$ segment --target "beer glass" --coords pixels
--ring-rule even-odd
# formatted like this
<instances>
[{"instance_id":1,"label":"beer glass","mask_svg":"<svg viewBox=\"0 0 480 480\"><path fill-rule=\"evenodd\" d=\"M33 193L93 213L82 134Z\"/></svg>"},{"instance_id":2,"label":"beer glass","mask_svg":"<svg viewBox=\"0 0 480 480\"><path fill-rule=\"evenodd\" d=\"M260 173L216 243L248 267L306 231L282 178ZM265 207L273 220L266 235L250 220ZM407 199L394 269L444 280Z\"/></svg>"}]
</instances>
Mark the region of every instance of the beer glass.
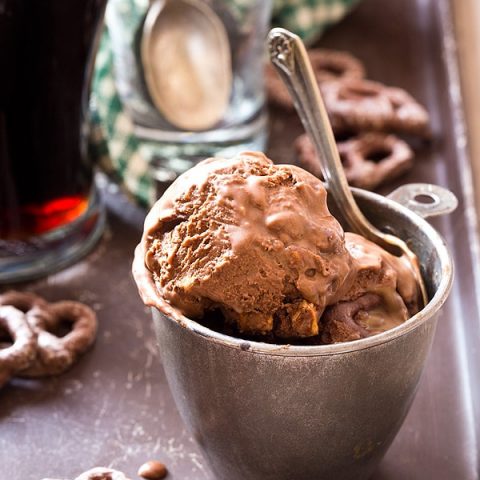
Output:
<instances>
[{"instance_id":1,"label":"beer glass","mask_svg":"<svg viewBox=\"0 0 480 480\"><path fill-rule=\"evenodd\" d=\"M101 235L104 219L104 214L93 181L93 165L88 153L88 94L94 55L103 19L106 0L0 0L0 283L25 280L41 276L75 261L87 252Z\"/></svg>"}]
</instances>

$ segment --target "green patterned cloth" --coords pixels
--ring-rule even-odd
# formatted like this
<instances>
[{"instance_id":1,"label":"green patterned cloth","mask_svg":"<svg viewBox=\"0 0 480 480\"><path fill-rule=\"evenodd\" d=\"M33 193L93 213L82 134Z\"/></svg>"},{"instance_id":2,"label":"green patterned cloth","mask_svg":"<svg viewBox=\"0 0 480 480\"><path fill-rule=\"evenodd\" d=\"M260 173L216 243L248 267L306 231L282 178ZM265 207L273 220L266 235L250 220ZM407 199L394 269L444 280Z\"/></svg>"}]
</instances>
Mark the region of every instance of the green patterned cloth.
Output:
<instances>
[{"instance_id":1,"label":"green patterned cloth","mask_svg":"<svg viewBox=\"0 0 480 480\"><path fill-rule=\"evenodd\" d=\"M154 144L137 138L133 131L133 124L120 99L115 82L115 56L119 52L114 47L115 42L133 42L137 27L147 8L148 0L110 0L108 7L116 12L107 12L106 23L96 60L90 105L92 126L91 145L91 154L97 158L102 168L142 205L150 205L155 199L155 191L149 175L149 162L153 154ZM359 0L275 0L272 15L272 26L282 26L298 34L308 43L315 41L322 33L325 28L341 19ZM122 19L127 19L128 35L123 35L112 40L112 33L108 23L116 15L122 15ZM240 9L242 0L233 0L239 3Z\"/></svg>"},{"instance_id":2,"label":"green patterned cloth","mask_svg":"<svg viewBox=\"0 0 480 480\"><path fill-rule=\"evenodd\" d=\"M273 9L272 22L272 26L281 26L294 32L301 36L306 43L312 43L317 40L326 28L342 19L345 15L360 0L275 0Z\"/></svg>"}]
</instances>

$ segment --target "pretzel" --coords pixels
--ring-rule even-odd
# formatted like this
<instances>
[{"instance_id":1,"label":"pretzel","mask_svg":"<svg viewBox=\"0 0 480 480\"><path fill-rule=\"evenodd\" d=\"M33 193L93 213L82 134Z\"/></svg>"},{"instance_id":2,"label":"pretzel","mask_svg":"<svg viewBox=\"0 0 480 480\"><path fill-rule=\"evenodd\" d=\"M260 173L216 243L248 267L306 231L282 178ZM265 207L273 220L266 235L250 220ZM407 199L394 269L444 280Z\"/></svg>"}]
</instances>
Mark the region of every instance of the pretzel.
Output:
<instances>
[{"instance_id":1,"label":"pretzel","mask_svg":"<svg viewBox=\"0 0 480 480\"><path fill-rule=\"evenodd\" d=\"M367 311L377 306L381 303L381 296L369 293L360 297L353 301L341 302L327 308L321 319L323 325L322 336L322 341L327 344L357 340L369 336L373 333L370 332L356 320L356 316L362 311Z\"/></svg>"},{"instance_id":2,"label":"pretzel","mask_svg":"<svg viewBox=\"0 0 480 480\"><path fill-rule=\"evenodd\" d=\"M33 293L29 292L23 292L11 290L4 293L0 295L0 305L9 305L14 307L24 313L26 313L34 307L36 306L41 307L46 307L47 303L44 299L37 295Z\"/></svg>"},{"instance_id":3,"label":"pretzel","mask_svg":"<svg viewBox=\"0 0 480 480\"><path fill-rule=\"evenodd\" d=\"M325 49L310 49L308 53L315 75L319 83L326 81L336 80L349 78L356 79L364 79L366 74L364 66L361 61L349 53L340 51Z\"/></svg>"},{"instance_id":4,"label":"pretzel","mask_svg":"<svg viewBox=\"0 0 480 480\"><path fill-rule=\"evenodd\" d=\"M108 468L99 467L95 467L83 473L74 480L129 480L123 472L116 470Z\"/></svg>"},{"instance_id":5,"label":"pretzel","mask_svg":"<svg viewBox=\"0 0 480 480\"><path fill-rule=\"evenodd\" d=\"M426 137L430 136L428 113L415 99L402 89L384 86L383 84L362 79L347 79L338 81L324 82L320 86L327 111L332 123L337 130L342 128L360 131L391 131L415 134Z\"/></svg>"},{"instance_id":6,"label":"pretzel","mask_svg":"<svg viewBox=\"0 0 480 480\"><path fill-rule=\"evenodd\" d=\"M23 377L40 377L60 374L67 370L77 359L94 341L97 329L96 315L92 309L81 303L72 301L62 301L45 306L35 306L26 314L29 325L38 337L37 355L32 365L18 373ZM71 324L71 331L64 336L56 336L55 331L66 321Z\"/></svg>"},{"instance_id":7,"label":"pretzel","mask_svg":"<svg viewBox=\"0 0 480 480\"><path fill-rule=\"evenodd\" d=\"M11 306L0 306L0 328L6 331L13 341L13 343L0 349L0 387L4 385L13 375L26 368L31 364L35 357L36 353L36 338L34 333L30 328L26 319L26 315L19 310Z\"/></svg>"},{"instance_id":8,"label":"pretzel","mask_svg":"<svg viewBox=\"0 0 480 480\"><path fill-rule=\"evenodd\" d=\"M361 79L365 77L365 69L362 63L356 58L348 53L339 51L322 49L309 49L308 53L316 79L319 84L323 82L348 78L357 79ZM270 101L290 110L294 109L293 103L287 89L273 67L269 63L266 68L265 75L266 87Z\"/></svg>"},{"instance_id":9,"label":"pretzel","mask_svg":"<svg viewBox=\"0 0 480 480\"><path fill-rule=\"evenodd\" d=\"M352 186L372 190L385 183L396 178L410 169L413 163L413 152L407 143L395 136L381 133L364 133L343 142L337 144L340 156L348 182ZM307 170L318 177L323 178L315 149L308 135L304 134L297 138L295 145L298 155L299 163Z\"/></svg>"}]
</instances>

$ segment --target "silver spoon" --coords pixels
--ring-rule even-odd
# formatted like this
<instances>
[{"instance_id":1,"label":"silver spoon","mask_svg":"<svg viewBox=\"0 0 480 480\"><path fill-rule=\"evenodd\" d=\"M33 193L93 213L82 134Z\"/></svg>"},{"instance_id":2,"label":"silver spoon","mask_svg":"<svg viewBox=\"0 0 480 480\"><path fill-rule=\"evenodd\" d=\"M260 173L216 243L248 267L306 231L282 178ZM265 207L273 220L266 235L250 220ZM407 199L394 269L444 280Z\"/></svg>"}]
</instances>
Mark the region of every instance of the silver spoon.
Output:
<instances>
[{"instance_id":1,"label":"silver spoon","mask_svg":"<svg viewBox=\"0 0 480 480\"><path fill-rule=\"evenodd\" d=\"M419 291L419 297L423 302L423 306L428 303L428 296L421 274L417 256L412 252L404 241L394 235L383 233L369 222L360 210L354 198L348 185L338 152L330 123L304 44L298 36L282 28L275 28L270 31L268 38L269 53L272 62L289 91L304 127L315 146L321 169L326 183L350 229L384 248L388 251L398 256L404 254L410 262L416 278Z\"/></svg>"},{"instance_id":2,"label":"silver spoon","mask_svg":"<svg viewBox=\"0 0 480 480\"><path fill-rule=\"evenodd\" d=\"M141 43L141 57L147 86L153 102L165 119L174 126L186 130L205 130L211 128L221 120L228 106L232 85L232 72L230 48L227 32L220 18L208 4L200 0L153 0L146 15Z\"/></svg>"}]
</instances>

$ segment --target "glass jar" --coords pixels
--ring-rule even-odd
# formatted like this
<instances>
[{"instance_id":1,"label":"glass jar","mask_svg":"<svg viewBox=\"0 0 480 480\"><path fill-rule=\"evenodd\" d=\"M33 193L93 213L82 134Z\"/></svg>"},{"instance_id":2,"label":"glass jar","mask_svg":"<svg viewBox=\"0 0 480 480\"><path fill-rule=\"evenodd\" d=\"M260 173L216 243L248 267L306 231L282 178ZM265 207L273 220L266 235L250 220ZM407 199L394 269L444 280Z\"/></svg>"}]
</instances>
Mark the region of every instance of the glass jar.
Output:
<instances>
[{"instance_id":1,"label":"glass jar","mask_svg":"<svg viewBox=\"0 0 480 480\"><path fill-rule=\"evenodd\" d=\"M154 0L150 3L146 0L110 0L107 10L106 17L114 58L116 87L125 109L133 121L136 136L149 144L154 152L150 160L157 175L159 170L182 172L198 160L215 155L229 156L244 150L261 150L265 149L267 124L263 77L265 42L271 11L271 0L193 0L205 4L222 24L226 35L231 82L227 104L220 119L209 127L194 130L175 126L157 106L146 80L145 63L142 59L141 51L146 29L146 20L153 8L157 9L157 18L172 0ZM192 41L187 38L167 46L173 56L184 47L181 43ZM151 59L156 62L163 62L164 56ZM165 178L172 179L171 175L166 174Z\"/></svg>"}]
</instances>

